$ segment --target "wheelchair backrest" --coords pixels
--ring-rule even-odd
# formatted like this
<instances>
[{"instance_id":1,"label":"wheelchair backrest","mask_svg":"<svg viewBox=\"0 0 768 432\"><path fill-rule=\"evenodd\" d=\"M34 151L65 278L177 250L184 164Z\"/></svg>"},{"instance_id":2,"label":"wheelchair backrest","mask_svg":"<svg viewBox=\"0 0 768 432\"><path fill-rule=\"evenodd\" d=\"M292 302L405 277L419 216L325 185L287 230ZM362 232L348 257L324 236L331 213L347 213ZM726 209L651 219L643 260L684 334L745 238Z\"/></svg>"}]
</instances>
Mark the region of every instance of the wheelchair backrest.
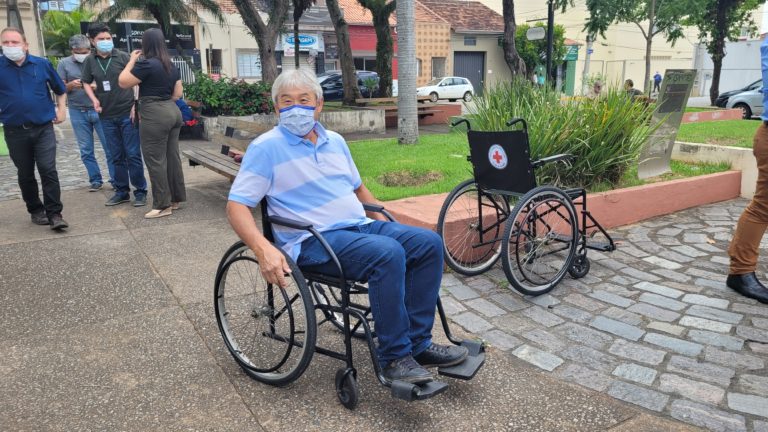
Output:
<instances>
[{"instance_id":1,"label":"wheelchair backrest","mask_svg":"<svg viewBox=\"0 0 768 432\"><path fill-rule=\"evenodd\" d=\"M272 225L268 219L267 200L266 195L260 202L260 207L262 227L262 233L266 239L273 243L275 242L274 235L272 229Z\"/></svg>"},{"instance_id":2,"label":"wheelchair backrest","mask_svg":"<svg viewBox=\"0 0 768 432\"><path fill-rule=\"evenodd\" d=\"M481 189L490 189L503 191L521 195L536 187L534 171L531 164L529 144L527 131L523 130L493 132L473 131L467 131L475 180Z\"/></svg>"}]
</instances>

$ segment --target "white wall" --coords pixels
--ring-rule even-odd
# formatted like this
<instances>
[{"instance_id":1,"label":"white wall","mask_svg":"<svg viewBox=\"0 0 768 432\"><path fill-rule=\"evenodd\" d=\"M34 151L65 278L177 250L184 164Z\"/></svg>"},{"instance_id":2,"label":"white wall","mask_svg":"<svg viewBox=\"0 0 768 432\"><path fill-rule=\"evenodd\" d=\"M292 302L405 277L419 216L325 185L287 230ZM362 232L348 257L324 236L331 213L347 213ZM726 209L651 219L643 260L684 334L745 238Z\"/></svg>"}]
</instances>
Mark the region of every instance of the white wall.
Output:
<instances>
[{"instance_id":1,"label":"white wall","mask_svg":"<svg viewBox=\"0 0 768 432\"><path fill-rule=\"evenodd\" d=\"M761 78L760 40L726 42L726 55L723 60L719 89L722 92L741 88L756 80ZM699 70L698 81L694 93L701 95L708 95L714 66L711 58L703 44L698 44L696 52L696 66Z\"/></svg>"}]
</instances>

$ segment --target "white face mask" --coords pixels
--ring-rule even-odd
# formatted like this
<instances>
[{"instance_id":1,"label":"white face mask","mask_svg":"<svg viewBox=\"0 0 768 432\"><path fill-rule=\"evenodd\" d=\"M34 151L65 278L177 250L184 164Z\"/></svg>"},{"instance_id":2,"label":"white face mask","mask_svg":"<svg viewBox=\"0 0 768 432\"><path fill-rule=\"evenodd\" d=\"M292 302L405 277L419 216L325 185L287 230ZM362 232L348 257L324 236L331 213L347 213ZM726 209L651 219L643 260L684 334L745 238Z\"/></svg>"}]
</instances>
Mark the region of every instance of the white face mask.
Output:
<instances>
[{"instance_id":1,"label":"white face mask","mask_svg":"<svg viewBox=\"0 0 768 432\"><path fill-rule=\"evenodd\" d=\"M19 46L14 47L4 46L2 48L3 55L12 61L16 62L24 58L26 54L23 48Z\"/></svg>"},{"instance_id":2,"label":"white face mask","mask_svg":"<svg viewBox=\"0 0 768 432\"><path fill-rule=\"evenodd\" d=\"M78 62L81 63L86 59L89 54L73 54L74 59Z\"/></svg>"}]
</instances>

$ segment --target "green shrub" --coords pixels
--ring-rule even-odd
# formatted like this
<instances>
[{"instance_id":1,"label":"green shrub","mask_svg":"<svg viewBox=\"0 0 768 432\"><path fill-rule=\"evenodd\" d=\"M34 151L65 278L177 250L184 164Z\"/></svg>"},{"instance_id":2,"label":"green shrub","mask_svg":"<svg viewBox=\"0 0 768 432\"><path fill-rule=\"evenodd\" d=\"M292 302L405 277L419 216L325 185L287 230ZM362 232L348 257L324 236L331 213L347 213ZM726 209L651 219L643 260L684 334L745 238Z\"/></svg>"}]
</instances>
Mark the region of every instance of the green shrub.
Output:
<instances>
[{"instance_id":1,"label":"green shrub","mask_svg":"<svg viewBox=\"0 0 768 432\"><path fill-rule=\"evenodd\" d=\"M469 119L474 130L498 131L507 130L506 121L514 117L522 117L528 122L531 157L535 159L562 153L572 154L577 157L571 165L566 167L561 164L550 164L536 170L539 183L555 184L561 187L584 187L589 189L594 185L608 183L615 186L628 169L637 163L641 149L651 131L648 123L653 109L644 103L634 102L619 88L605 89L600 99L578 98L561 101L559 93L547 89L538 88L524 80L515 80L489 89L484 96L476 98L476 105L469 108Z\"/></svg>"},{"instance_id":2,"label":"green shrub","mask_svg":"<svg viewBox=\"0 0 768 432\"><path fill-rule=\"evenodd\" d=\"M184 85L185 98L191 101L202 102L202 114L212 116L216 115L239 116L273 112L273 106L270 93L271 89L270 84L262 82L251 83L234 78L223 77L218 80L211 79L207 74L197 73L195 77L195 82Z\"/></svg>"}]
</instances>

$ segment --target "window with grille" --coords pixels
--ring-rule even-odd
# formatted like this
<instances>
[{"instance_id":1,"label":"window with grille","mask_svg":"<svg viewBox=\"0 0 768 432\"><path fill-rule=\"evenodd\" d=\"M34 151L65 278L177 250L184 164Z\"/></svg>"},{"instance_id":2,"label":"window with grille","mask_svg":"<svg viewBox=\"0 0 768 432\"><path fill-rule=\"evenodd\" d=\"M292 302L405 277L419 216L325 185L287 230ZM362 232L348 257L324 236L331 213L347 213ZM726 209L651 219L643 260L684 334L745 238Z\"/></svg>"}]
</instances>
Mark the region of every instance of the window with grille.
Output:
<instances>
[{"instance_id":1,"label":"window with grille","mask_svg":"<svg viewBox=\"0 0 768 432\"><path fill-rule=\"evenodd\" d=\"M243 78L250 78L261 77L262 74L261 69L261 63L259 53L257 50L237 50L237 65L238 77Z\"/></svg>"}]
</instances>

